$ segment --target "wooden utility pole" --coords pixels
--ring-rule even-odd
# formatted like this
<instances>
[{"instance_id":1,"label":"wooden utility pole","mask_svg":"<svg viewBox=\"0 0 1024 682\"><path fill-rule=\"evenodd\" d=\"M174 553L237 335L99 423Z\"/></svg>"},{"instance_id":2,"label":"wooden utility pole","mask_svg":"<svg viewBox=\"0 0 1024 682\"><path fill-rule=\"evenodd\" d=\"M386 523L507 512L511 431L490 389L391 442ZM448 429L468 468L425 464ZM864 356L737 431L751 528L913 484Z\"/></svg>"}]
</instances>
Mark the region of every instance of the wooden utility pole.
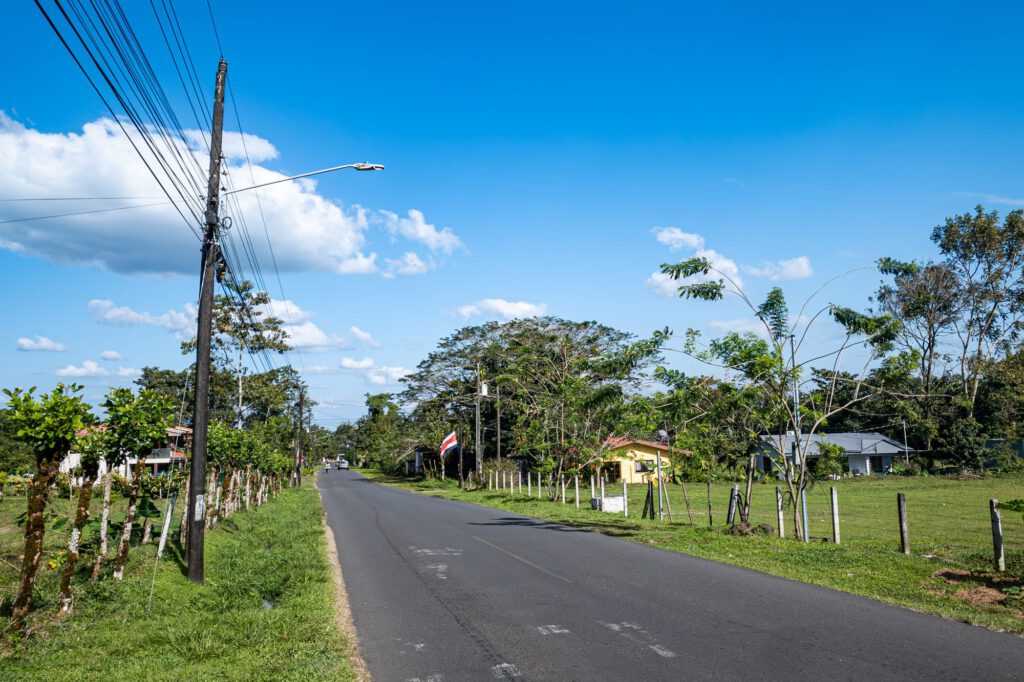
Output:
<instances>
[{"instance_id":1,"label":"wooden utility pole","mask_svg":"<svg viewBox=\"0 0 1024 682\"><path fill-rule=\"evenodd\" d=\"M205 228L202 247L201 284L198 315L195 390L192 451L188 506L188 536L186 550L189 581L200 584L204 582L204 541L206 502L207 444L210 377L210 352L212 332L214 269L218 257L217 230L219 223L219 204L223 118L227 62L222 58L217 69L211 136L207 201L205 216Z\"/></svg>"},{"instance_id":2,"label":"wooden utility pole","mask_svg":"<svg viewBox=\"0 0 1024 682\"><path fill-rule=\"evenodd\" d=\"M298 406L298 417L296 426L295 443L295 453L294 457L296 485L300 487L302 482L301 470L302 466L302 425L304 405L304 389L300 388Z\"/></svg>"},{"instance_id":3,"label":"wooden utility pole","mask_svg":"<svg viewBox=\"0 0 1024 682\"><path fill-rule=\"evenodd\" d=\"M483 459L481 455L480 411L480 403L482 387L480 379L480 367L478 362L476 369L477 370L476 383L475 408L475 424L474 433L475 439L474 448L474 452L476 459L476 468L478 473L482 474L483 464ZM460 462L460 481L461 479L461 460Z\"/></svg>"}]
</instances>

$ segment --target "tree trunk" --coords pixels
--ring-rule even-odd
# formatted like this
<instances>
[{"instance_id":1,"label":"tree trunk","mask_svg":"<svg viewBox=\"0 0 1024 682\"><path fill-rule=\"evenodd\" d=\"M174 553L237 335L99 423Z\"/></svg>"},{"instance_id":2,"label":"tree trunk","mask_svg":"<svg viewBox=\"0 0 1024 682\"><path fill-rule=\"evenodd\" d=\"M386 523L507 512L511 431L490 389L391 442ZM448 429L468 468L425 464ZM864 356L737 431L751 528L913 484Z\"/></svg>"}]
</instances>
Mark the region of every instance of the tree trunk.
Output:
<instances>
[{"instance_id":1,"label":"tree trunk","mask_svg":"<svg viewBox=\"0 0 1024 682\"><path fill-rule=\"evenodd\" d=\"M186 542L188 523L188 502L190 490L190 481L187 475L185 481L184 493L179 526L179 543L184 549Z\"/></svg>"},{"instance_id":2,"label":"tree trunk","mask_svg":"<svg viewBox=\"0 0 1024 682\"><path fill-rule=\"evenodd\" d=\"M746 481L744 497L740 506L740 510L741 522L750 524L751 501L753 482L756 469L753 455L748 462L746 477Z\"/></svg>"},{"instance_id":3,"label":"tree trunk","mask_svg":"<svg viewBox=\"0 0 1024 682\"><path fill-rule=\"evenodd\" d=\"M79 548L83 527L88 522L90 504L97 471L83 471L83 483L80 489L77 508L69 544L68 554L60 584L59 613L70 613L73 603L73 595L71 586L74 570L79 558Z\"/></svg>"},{"instance_id":4,"label":"tree trunk","mask_svg":"<svg viewBox=\"0 0 1024 682\"><path fill-rule=\"evenodd\" d=\"M112 471L109 465L104 476L103 502L100 529L100 542L90 581L96 581L97 579L108 548L108 529L112 480Z\"/></svg>"},{"instance_id":5,"label":"tree trunk","mask_svg":"<svg viewBox=\"0 0 1024 682\"><path fill-rule=\"evenodd\" d=\"M50 453L37 460L37 472L33 477L28 490L25 542L18 594L13 605L12 616L12 631L20 631L28 614L34 590L37 573L41 559L45 529L44 513L47 501L47 491L57 473L60 459L55 453Z\"/></svg>"},{"instance_id":6,"label":"tree trunk","mask_svg":"<svg viewBox=\"0 0 1024 682\"><path fill-rule=\"evenodd\" d=\"M233 472L230 466L228 466L223 476L218 494L218 519L226 518L228 514L230 505L231 487L233 480Z\"/></svg>"},{"instance_id":7,"label":"tree trunk","mask_svg":"<svg viewBox=\"0 0 1024 682\"><path fill-rule=\"evenodd\" d=\"M149 544L153 524L151 520L147 519L144 524L144 529L141 544Z\"/></svg>"},{"instance_id":8,"label":"tree trunk","mask_svg":"<svg viewBox=\"0 0 1024 682\"><path fill-rule=\"evenodd\" d=\"M133 472L133 478L126 515L116 558L113 575L114 579L119 581L123 579L125 565L126 565L130 547L130 539L133 526L145 463L145 457L139 456Z\"/></svg>"}]
</instances>

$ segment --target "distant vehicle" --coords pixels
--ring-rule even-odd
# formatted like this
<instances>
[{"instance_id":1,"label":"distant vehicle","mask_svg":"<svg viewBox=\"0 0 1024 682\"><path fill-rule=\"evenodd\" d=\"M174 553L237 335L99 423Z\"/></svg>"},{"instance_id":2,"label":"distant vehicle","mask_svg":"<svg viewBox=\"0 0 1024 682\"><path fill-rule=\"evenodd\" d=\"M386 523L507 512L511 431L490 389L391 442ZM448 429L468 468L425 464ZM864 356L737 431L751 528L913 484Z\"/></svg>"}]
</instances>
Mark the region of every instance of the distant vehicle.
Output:
<instances>
[{"instance_id":1,"label":"distant vehicle","mask_svg":"<svg viewBox=\"0 0 1024 682\"><path fill-rule=\"evenodd\" d=\"M337 463L337 468L340 470L348 470L350 465L347 459L341 458Z\"/></svg>"}]
</instances>

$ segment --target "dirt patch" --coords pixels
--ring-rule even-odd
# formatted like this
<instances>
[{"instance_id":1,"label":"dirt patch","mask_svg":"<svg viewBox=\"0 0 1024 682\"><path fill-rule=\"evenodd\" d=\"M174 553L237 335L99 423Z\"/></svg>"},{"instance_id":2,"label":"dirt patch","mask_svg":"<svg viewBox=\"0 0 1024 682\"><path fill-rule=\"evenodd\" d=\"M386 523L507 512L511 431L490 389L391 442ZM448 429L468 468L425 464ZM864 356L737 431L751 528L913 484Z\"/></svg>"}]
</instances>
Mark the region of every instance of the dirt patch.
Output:
<instances>
[{"instance_id":1,"label":"dirt patch","mask_svg":"<svg viewBox=\"0 0 1024 682\"><path fill-rule=\"evenodd\" d=\"M356 682L370 682L371 678L368 669L359 649L359 643L351 611L336 544L332 529L328 526L325 513L322 518L326 536L328 558L330 563L335 586L336 618L336 624L344 636L347 644L346 651Z\"/></svg>"},{"instance_id":2,"label":"dirt patch","mask_svg":"<svg viewBox=\"0 0 1024 682\"><path fill-rule=\"evenodd\" d=\"M984 605L1002 605L1006 603L1007 599L1007 595L1001 591L988 587L979 585L960 589L954 593L954 597L961 601L975 606Z\"/></svg>"},{"instance_id":3,"label":"dirt patch","mask_svg":"<svg viewBox=\"0 0 1024 682\"><path fill-rule=\"evenodd\" d=\"M1007 587L1020 586L1023 581L1019 578L1000 574L983 572L974 572L962 569L944 568L933 572L932 577L941 579L950 584L974 583L997 590Z\"/></svg>"}]
</instances>

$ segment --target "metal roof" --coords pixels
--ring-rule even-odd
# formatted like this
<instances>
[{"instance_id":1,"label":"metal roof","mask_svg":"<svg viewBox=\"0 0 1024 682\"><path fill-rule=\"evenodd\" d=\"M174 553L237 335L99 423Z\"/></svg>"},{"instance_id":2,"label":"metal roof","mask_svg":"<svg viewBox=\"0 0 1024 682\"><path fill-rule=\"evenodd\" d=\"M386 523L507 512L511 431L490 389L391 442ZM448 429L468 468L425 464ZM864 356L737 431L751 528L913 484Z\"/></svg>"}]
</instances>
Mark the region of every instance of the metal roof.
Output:
<instances>
[{"instance_id":1,"label":"metal roof","mask_svg":"<svg viewBox=\"0 0 1024 682\"><path fill-rule=\"evenodd\" d=\"M877 432L850 432L848 433L833 433L829 434L815 433L808 447L809 434L801 434L800 438L804 446L807 456L818 456L818 443L823 442L841 446L847 454L890 455L904 452L904 445ZM777 451L780 441L787 454L792 452L796 434L778 435L761 435L762 447L769 447Z\"/></svg>"}]
</instances>

